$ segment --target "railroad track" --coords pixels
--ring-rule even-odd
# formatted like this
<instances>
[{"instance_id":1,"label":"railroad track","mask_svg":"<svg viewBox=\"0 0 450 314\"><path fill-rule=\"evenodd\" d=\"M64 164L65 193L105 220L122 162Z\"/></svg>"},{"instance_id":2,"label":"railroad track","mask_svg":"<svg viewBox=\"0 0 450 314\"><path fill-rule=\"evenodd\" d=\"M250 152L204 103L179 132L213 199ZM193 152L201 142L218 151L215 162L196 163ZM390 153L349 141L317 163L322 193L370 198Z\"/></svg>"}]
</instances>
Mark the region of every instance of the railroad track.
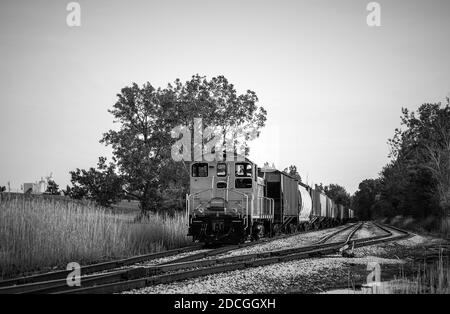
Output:
<instances>
[{"instance_id":1,"label":"railroad track","mask_svg":"<svg viewBox=\"0 0 450 314\"><path fill-rule=\"evenodd\" d=\"M339 242L317 244L303 247L260 253L232 257L213 260L197 261L161 266L146 270L147 277L143 277L122 282L118 282L83 288L72 290L67 289L64 291L54 291L54 293L115 293L127 290L142 288L151 285L161 284L208 275L230 271L273 264L283 262L335 253L351 241L354 247L358 247L390 241L398 240L411 236L406 232L403 234L394 236L391 231L383 227L379 226L386 234L371 237L352 240L353 236L362 224L356 224L350 233L345 241ZM341 232L350 228L340 229Z\"/></svg>"},{"instance_id":2,"label":"railroad track","mask_svg":"<svg viewBox=\"0 0 450 314\"><path fill-rule=\"evenodd\" d=\"M94 264L81 267L81 274L91 274L97 272L105 271L125 266L166 257L201 249L202 245L198 244L180 248L161 252L142 255L113 261ZM71 270L62 270L39 274L0 281L0 294L2 288L17 285L21 285L38 282L64 279L71 273Z\"/></svg>"},{"instance_id":3,"label":"railroad track","mask_svg":"<svg viewBox=\"0 0 450 314\"><path fill-rule=\"evenodd\" d=\"M127 266L159 259L203 249L203 244L194 244L186 247L155 253L141 255L123 259L100 263L82 266L80 270L83 275L87 275L117 269L121 267ZM21 277L0 281L0 293L8 290L2 288L9 288L13 286L17 286L46 281L53 281L66 278L71 272L71 270L60 270L50 272ZM213 249L195 254L186 256L164 263L165 264L195 260L224 253L228 251L258 244L264 242L280 239L299 234L304 232L300 232L298 233L281 235L266 239L262 239L258 242L252 242L229 246Z\"/></svg>"},{"instance_id":4,"label":"railroad track","mask_svg":"<svg viewBox=\"0 0 450 314\"><path fill-rule=\"evenodd\" d=\"M329 234L325 236L318 241L318 243L325 243L329 241L331 239L339 235L348 231L350 232L350 235L352 235L358 230L362 227L363 224L361 223L354 223L356 224L351 224L343 228Z\"/></svg>"},{"instance_id":5,"label":"railroad track","mask_svg":"<svg viewBox=\"0 0 450 314\"><path fill-rule=\"evenodd\" d=\"M80 271L83 276L108 271L118 270L119 268L163 258L203 249L202 243L181 248L155 253L148 254L112 261L82 266ZM26 276L0 281L0 293L15 293L20 292L21 286L28 291L29 284L47 282L58 282L58 280L66 279L72 270L60 270L45 273ZM290 234L279 235L271 238L264 238L258 241L244 243L237 245L232 245L209 250L178 258L161 264L168 264L192 261L225 253L229 251L277 240L304 233L309 231L303 231ZM91 276L93 278L100 276Z\"/></svg>"},{"instance_id":6,"label":"railroad track","mask_svg":"<svg viewBox=\"0 0 450 314\"><path fill-rule=\"evenodd\" d=\"M274 251L228 257L218 259L198 260L207 257L223 253L235 249L251 245L253 243L215 249L184 257L158 265L114 271L104 274L95 274L82 277L83 288L67 286L65 278L35 282L9 287L0 288L0 293L111 293L140 288L150 285L165 283L212 274L251 267L261 266L286 261L334 253L350 242L355 233L360 229L363 223L355 223L328 235L313 245ZM371 245L383 241L394 240L390 231L384 227L378 226L386 231L386 235L381 235L352 241L354 246ZM325 243L332 238L348 230L349 232L345 241ZM404 237L410 235L405 232ZM280 236L275 238L285 238Z\"/></svg>"}]
</instances>

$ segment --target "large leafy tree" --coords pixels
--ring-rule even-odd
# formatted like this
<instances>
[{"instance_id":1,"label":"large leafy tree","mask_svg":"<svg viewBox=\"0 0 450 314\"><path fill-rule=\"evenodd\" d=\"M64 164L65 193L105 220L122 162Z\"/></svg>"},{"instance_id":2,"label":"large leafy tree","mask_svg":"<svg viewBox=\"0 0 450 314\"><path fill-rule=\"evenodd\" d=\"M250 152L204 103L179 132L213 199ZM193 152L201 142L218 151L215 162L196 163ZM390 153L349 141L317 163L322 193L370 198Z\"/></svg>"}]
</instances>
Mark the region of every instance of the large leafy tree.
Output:
<instances>
[{"instance_id":1,"label":"large leafy tree","mask_svg":"<svg viewBox=\"0 0 450 314\"><path fill-rule=\"evenodd\" d=\"M332 199L338 204L340 204L346 206L346 207L350 206L350 195L343 186L341 186L337 184L328 184L330 185L324 187L323 189L326 195Z\"/></svg>"},{"instance_id":2,"label":"large leafy tree","mask_svg":"<svg viewBox=\"0 0 450 314\"><path fill-rule=\"evenodd\" d=\"M223 76L214 77L210 80L198 75L195 75L183 85L179 79L175 81L174 85L169 84L166 90L170 95L175 95L177 104L177 110L178 114L175 120L177 124L181 122L185 125L191 125L194 118L202 118L204 125L208 126L213 125L219 128L225 133L233 128L239 127L245 130L255 129L258 135L261 128L265 125L266 117L266 112L264 108L257 105L258 98L255 92L248 90L243 94L238 94L232 84Z\"/></svg>"},{"instance_id":3,"label":"large leafy tree","mask_svg":"<svg viewBox=\"0 0 450 314\"><path fill-rule=\"evenodd\" d=\"M170 156L171 130L176 124L178 114L176 99L173 94L156 89L148 82L140 88L137 84L122 89L121 93L117 95L118 100L110 111L114 118L114 122L119 124L119 130L111 130L104 134L101 142L111 146L124 184L123 189L125 194L135 197L139 200L144 210L156 209L160 201L160 176L162 169L170 163Z\"/></svg>"},{"instance_id":4,"label":"large leafy tree","mask_svg":"<svg viewBox=\"0 0 450 314\"><path fill-rule=\"evenodd\" d=\"M259 136L261 128L265 125L267 113L263 107L257 105L259 100L255 92L248 90L242 94L238 94L234 86L223 76L218 76L208 80L204 76L194 75L190 80L184 83L177 79L173 84L169 84L164 91L176 99L176 113L173 118L175 124L189 126L194 132L194 119L198 118L202 119L202 127L214 127L216 135L218 134L222 136L222 144L226 145L227 140L231 140L235 146L244 146L244 152L247 156L249 152L247 142ZM245 137L238 137L237 131L238 129L240 134L245 134ZM194 142L191 149L194 150Z\"/></svg>"},{"instance_id":5,"label":"large leafy tree","mask_svg":"<svg viewBox=\"0 0 450 314\"><path fill-rule=\"evenodd\" d=\"M265 124L267 111L257 105L258 99L255 93L249 90L239 95L232 84L222 75L209 80L199 75L194 75L190 80L184 83L178 80L164 88L156 88L149 83L139 86L135 83L122 89L116 102L110 112L118 126L115 130L110 130L103 135L101 142L112 147L117 173L121 180L123 195L138 199L143 212L183 206L182 198L186 192L188 180L188 170L185 162L175 162L171 156L172 146L177 139L172 138L172 130L181 125L194 130L194 119L202 119L202 129L211 125L225 138L232 130L239 129L245 134L252 133L258 137L260 130ZM191 145L193 151L195 145ZM77 182L77 176L73 182Z\"/></svg>"}]
</instances>

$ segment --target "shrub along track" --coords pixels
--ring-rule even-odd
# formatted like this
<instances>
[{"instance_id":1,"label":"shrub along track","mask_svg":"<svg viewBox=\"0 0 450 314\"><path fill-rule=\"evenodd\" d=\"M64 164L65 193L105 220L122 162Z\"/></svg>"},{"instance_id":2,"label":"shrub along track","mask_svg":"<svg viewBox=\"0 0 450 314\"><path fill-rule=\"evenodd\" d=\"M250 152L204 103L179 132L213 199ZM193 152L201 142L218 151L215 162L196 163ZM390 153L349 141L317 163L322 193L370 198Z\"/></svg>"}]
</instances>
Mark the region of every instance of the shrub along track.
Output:
<instances>
[{"instance_id":1,"label":"shrub along track","mask_svg":"<svg viewBox=\"0 0 450 314\"><path fill-rule=\"evenodd\" d=\"M82 287L69 287L66 282L67 271L62 279L42 281L12 287L0 288L0 293L111 293L144 287L150 285L160 284L217 273L271 264L291 260L311 257L334 253L343 247L351 241L355 247L396 240L409 236L408 232L400 231L401 235L394 235L385 227L375 225L385 233L372 237L352 240L353 235L362 227L363 223L356 223L343 228L326 236L313 245L261 253L242 255L218 259L198 260L206 257L219 254L242 247L261 243L261 241L220 248L180 258L170 262L153 266L141 267L110 272L105 274L96 274L82 277ZM337 236L342 237L346 233L343 241L327 243L330 239ZM287 237L287 234L276 238ZM275 239L271 237L268 241ZM183 248L185 253L187 248Z\"/></svg>"}]
</instances>

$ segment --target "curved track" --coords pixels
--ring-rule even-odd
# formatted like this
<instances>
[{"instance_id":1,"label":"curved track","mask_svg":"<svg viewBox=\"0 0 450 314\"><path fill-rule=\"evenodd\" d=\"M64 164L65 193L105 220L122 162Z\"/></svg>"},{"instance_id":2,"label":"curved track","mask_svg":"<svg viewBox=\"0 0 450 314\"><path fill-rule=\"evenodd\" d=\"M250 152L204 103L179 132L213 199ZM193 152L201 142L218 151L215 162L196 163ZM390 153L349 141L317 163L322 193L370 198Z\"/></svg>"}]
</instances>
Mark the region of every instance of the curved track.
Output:
<instances>
[{"instance_id":1,"label":"curved track","mask_svg":"<svg viewBox=\"0 0 450 314\"><path fill-rule=\"evenodd\" d=\"M363 223L355 223L334 232L319 240L316 244L295 248L221 258L202 260L203 258L220 254L235 249L260 243L255 242L215 249L184 257L158 265L113 271L103 274L98 274L82 277L82 288L67 286L65 279L61 279L34 282L23 285L19 285L0 288L0 293L111 293L140 288L150 285L160 284L217 273L240 269L265 265L297 259L319 256L337 252L351 242L356 247L396 240L410 236L406 231L396 231L402 235L395 235L386 227L375 224L385 234L359 239L352 239L357 231L362 227Z\"/></svg>"},{"instance_id":2,"label":"curved track","mask_svg":"<svg viewBox=\"0 0 450 314\"><path fill-rule=\"evenodd\" d=\"M304 231L295 233L279 235L271 238L264 238L258 241L245 243L237 245L232 245L209 250L187 255L185 253L203 250L203 244L196 244L181 248L155 253L148 254L112 261L82 266L80 271L83 276L93 274L97 274L88 278L99 278L102 274L98 274L103 272L110 271L111 273L115 270L119 271L123 267L179 255L185 255L181 257L159 264L163 265L198 260L203 258L210 257L225 253L234 250L280 239L304 233L309 231ZM21 277L0 281L0 294L5 293L15 293L25 291L27 291L34 286L39 287L45 282L50 283L60 282L66 279L72 270L60 270L50 272Z\"/></svg>"}]
</instances>

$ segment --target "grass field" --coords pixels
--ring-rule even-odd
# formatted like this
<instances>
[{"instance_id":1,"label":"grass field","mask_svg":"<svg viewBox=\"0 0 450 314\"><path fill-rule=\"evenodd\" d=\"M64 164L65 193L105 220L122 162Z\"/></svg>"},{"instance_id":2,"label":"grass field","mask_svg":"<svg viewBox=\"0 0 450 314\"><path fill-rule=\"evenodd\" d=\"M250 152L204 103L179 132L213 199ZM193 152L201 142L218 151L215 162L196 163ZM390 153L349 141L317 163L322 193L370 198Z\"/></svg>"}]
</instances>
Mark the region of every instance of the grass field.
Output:
<instances>
[{"instance_id":1,"label":"grass field","mask_svg":"<svg viewBox=\"0 0 450 314\"><path fill-rule=\"evenodd\" d=\"M184 215L176 215L172 217L156 214L138 222L131 219L129 214L118 214L95 206L89 203L19 195L10 195L3 193L0 197L0 275L3 279L30 272L47 270L55 268L64 268L68 262L76 262L83 264L103 261L140 254L154 252L189 245L190 239L186 236L187 230L187 223Z\"/></svg>"}]
</instances>

